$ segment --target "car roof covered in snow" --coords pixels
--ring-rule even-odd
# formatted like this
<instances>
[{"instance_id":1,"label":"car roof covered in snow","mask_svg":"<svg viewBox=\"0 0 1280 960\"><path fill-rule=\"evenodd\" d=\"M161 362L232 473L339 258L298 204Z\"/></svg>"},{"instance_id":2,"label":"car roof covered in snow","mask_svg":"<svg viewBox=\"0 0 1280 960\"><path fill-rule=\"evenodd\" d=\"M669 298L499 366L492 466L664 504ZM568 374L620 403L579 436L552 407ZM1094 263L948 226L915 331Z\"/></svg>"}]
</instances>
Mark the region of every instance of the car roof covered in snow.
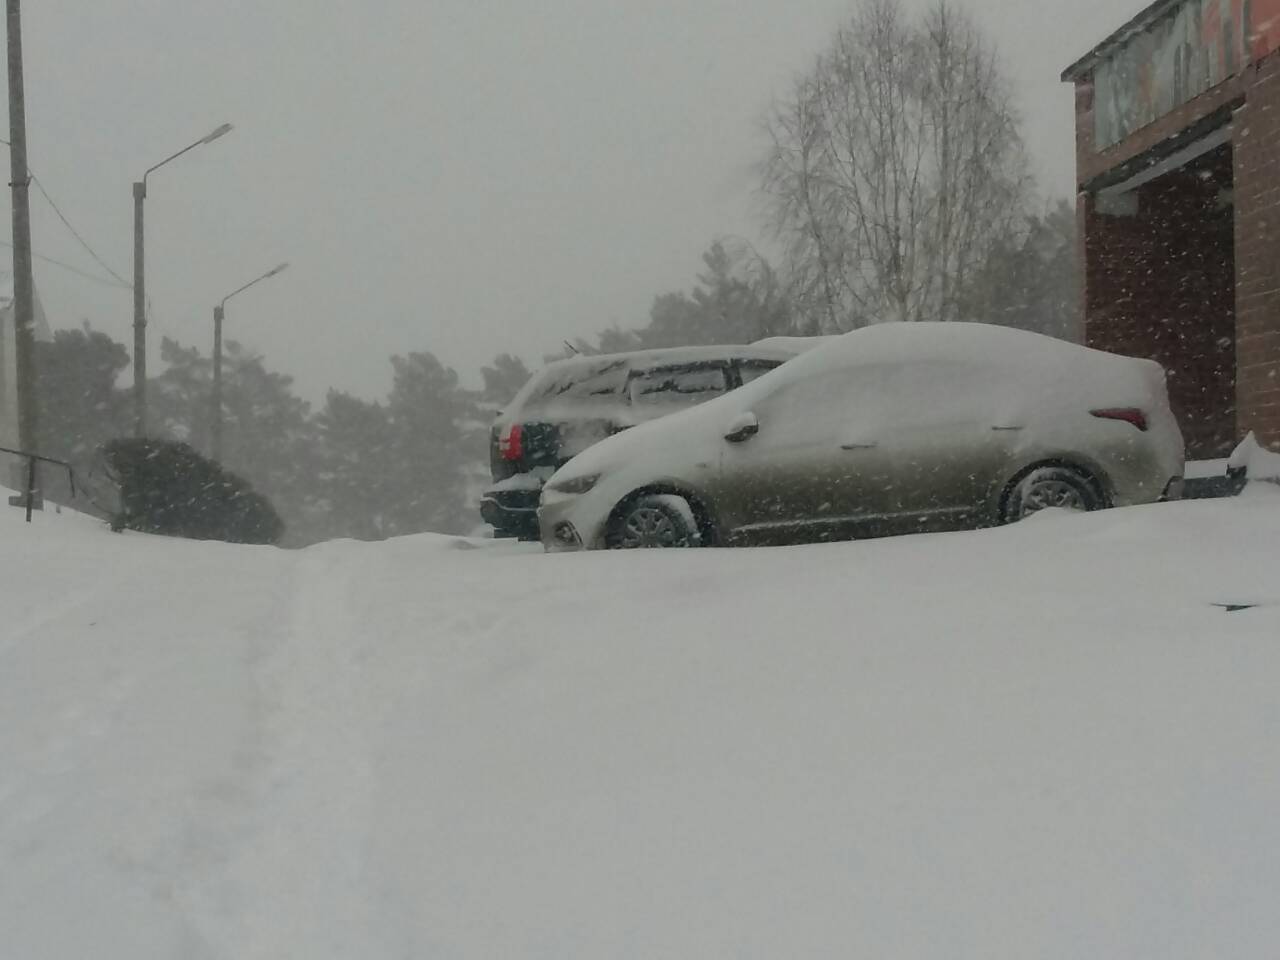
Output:
<instances>
[{"instance_id":1,"label":"car roof covered in snow","mask_svg":"<svg viewBox=\"0 0 1280 960\"><path fill-rule=\"evenodd\" d=\"M865 327L831 339L820 348L806 352L789 365L785 376L808 377L827 369L841 368L856 363L860 365L929 360L943 360L981 364L1001 363L1024 364L1087 362L1091 358L1101 362L1134 363L1132 358L1118 356L1025 330L982 323L981 322L892 322Z\"/></svg>"},{"instance_id":2,"label":"car roof covered in snow","mask_svg":"<svg viewBox=\"0 0 1280 960\"><path fill-rule=\"evenodd\" d=\"M1143 395L1157 383L1162 391L1166 374L1154 361L1105 352L1026 330L983 323L922 321L918 322L890 322L862 328L832 339L829 343L801 355L744 388L754 393L774 391L782 384L868 366L892 367L904 364L944 364L950 368L985 368L1011 388L1017 382L1026 392L1042 392L1050 382L1079 393L1086 391L1086 384L1113 386L1119 383L1140 384Z\"/></svg>"},{"instance_id":3,"label":"car roof covered in snow","mask_svg":"<svg viewBox=\"0 0 1280 960\"><path fill-rule=\"evenodd\" d=\"M758 347L785 350L798 355L835 340L840 335L817 335L815 336L777 336L767 338L754 342L753 346Z\"/></svg>"}]
</instances>

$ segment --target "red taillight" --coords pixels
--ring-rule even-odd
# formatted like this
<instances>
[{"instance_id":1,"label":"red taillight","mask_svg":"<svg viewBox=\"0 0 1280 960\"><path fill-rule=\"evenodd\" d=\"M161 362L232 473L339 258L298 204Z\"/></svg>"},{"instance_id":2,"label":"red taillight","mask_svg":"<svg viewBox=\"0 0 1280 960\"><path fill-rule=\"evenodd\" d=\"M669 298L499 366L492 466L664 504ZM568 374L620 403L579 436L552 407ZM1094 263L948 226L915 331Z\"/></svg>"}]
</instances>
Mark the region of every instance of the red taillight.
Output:
<instances>
[{"instance_id":1,"label":"red taillight","mask_svg":"<svg viewBox=\"0 0 1280 960\"><path fill-rule=\"evenodd\" d=\"M1105 408L1090 411L1093 416L1099 418L1123 421L1129 423L1141 431L1147 431L1149 424L1145 412L1137 408Z\"/></svg>"},{"instance_id":2,"label":"red taillight","mask_svg":"<svg viewBox=\"0 0 1280 960\"><path fill-rule=\"evenodd\" d=\"M500 456L504 459L510 461L517 461L523 458L523 425L515 424L510 429L507 435L499 438L498 448Z\"/></svg>"}]
</instances>

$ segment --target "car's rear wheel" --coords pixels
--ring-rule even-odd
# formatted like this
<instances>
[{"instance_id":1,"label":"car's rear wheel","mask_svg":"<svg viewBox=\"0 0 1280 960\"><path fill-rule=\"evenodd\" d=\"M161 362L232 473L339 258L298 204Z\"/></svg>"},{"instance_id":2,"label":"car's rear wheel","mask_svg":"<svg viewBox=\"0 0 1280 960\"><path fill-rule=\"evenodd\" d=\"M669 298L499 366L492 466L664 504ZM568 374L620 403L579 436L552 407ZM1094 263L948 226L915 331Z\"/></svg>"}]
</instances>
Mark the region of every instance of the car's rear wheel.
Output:
<instances>
[{"instance_id":1,"label":"car's rear wheel","mask_svg":"<svg viewBox=\"0 0 1280 960\"><path fill-rule=\"evenodd\" d=\"M684 498L666 493L639 497L622 508L613 519L607 535L607 545L613 549L628 549L686 547L698 546L700 542L699 531L691 508Z\"/></svg>"},{"instance_id":2,"label":"car's rear wheel","mask_svg":"<svg viewBox=\"0 0 1280 960\"><path fill-rule=\"evenodd\" d=\"M1083 512L1102 509L1106 504L1095 481L1081 471L1071 467L1052 465L1033 468L1015 483L1005 499L1001 520L1007 523L1017 521L1047 509L1065 509Z\"/></svg>"}]
</instances>

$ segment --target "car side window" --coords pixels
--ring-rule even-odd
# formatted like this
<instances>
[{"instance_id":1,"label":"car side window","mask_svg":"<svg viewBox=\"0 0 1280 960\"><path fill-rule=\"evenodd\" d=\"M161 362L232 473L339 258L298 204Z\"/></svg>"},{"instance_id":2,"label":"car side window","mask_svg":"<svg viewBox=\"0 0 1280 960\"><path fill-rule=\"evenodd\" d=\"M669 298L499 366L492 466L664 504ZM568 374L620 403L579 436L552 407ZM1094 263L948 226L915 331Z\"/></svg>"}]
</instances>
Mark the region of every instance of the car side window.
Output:
<instances>
[{"instance_id":1,"label":"car side window","mask_svg":"<svg viewBox=\"0 0 1280 960\"><path fill-rule=\"evenodd\" d=\"M745 385L772 371L781 365L781 361L759 360L742 360L737 362L740 385Z\"/></svg>"},{"instance_id":2,"label":"car side window","mask_svg":"<svg viewBox=\"0 0 1280 960\"><path fill-rule=\"evenodd\" d=\"M660 412L693 406L724 394L728 389L727 370L722 364L680 364L642 370L633 373L628 385L628 396L633 407Z\"/></svg>"}]
</instances>

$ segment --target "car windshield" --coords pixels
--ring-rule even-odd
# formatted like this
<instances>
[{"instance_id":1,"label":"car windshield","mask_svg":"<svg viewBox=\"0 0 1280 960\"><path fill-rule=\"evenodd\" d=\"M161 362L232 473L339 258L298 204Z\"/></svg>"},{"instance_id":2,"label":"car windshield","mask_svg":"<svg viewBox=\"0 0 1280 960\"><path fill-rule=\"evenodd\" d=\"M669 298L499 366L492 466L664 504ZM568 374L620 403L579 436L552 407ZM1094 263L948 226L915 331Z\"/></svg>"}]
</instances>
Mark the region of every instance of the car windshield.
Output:
<instances>
[{"instance_id":1,"label":"car windshield","mask_svg":"<svg viewBox=\"0 0 1280 960\"><path fill-rule=\"evenodd\" d=\"M8 171L0 263L0 960L523 960L881 958L888 960L1255 960L1280 951L1280 0L4 0Z\"/></svg>"}]
</instances>

